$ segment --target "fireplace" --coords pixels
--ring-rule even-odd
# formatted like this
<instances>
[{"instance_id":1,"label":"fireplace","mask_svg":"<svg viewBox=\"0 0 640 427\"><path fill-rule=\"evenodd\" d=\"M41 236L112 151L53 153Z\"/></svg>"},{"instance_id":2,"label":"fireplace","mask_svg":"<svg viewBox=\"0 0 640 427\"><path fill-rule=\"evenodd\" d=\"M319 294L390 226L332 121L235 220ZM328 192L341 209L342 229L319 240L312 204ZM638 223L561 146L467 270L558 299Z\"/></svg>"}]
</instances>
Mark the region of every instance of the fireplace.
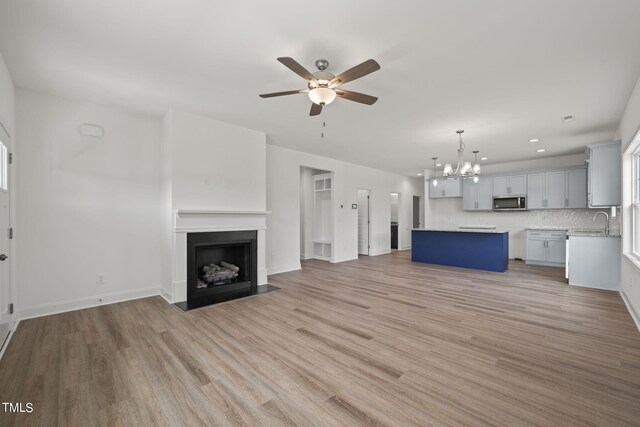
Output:
<instances>
[{"instance_id":1,"label":"fireplace","mask_svg":"<svg viewBox=\"0 0 640 427\"><path fill-rule=\"evenodd\" d=\"M258 284L257 275L257 231L221 231L219 232L205 232L187 233L187 300L184 309L189 309L238 298L256 293Z\"/></svg>"}]
</instances>

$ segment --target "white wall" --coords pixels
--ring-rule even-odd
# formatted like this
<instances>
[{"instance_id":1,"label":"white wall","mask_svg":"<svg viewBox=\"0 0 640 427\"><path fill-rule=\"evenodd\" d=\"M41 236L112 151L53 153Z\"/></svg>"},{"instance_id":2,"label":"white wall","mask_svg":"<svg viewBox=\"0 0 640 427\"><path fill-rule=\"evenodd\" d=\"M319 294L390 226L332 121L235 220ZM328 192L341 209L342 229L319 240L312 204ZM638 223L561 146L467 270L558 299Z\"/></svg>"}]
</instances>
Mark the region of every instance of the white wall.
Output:
<instances>
[{"instance_id":1,"label":"white wall","mask_svg":"<svg viewBox=\"0 0 640 427\"><path fill-rule=\"evenodd\" d=\"M167 140L170 162L172 209L206 210L264 211L266 204L266 185L265 181L266 167L266 134L201 116L180 111L171 110L164 119L164 130L167 134Z\"/></svg>"},{"instance_id":2,"label":"white wall","mask_svg":"<svg viewBox=\"0 0 640 427\"><path fill-rule=\"evenodd\" d=\"M596 222L592 221L593 214L598 210L590 209L535 210L522 212L482 212L462 211L462 198L446 199L428 199L428 182L425 186L425 206L427 227L450 226L494 225L500 228L505 228L510 231L509 242L509 258L524 258L525 242L524 230L528 227L555 226L571 228L599 228L604 226L601 218ZM510 173L518 173L526 171L560 167L577 166L584 164L585 155L575 155L520 162L508 163L483 167L483 174ZM617 218L611 218L611 225L612 231L620 230ZM425 173L432 174L432 170Z\"/></svg>"},{"instance_id":3,"label":"white wall","mask_svg":"<svg viewBox=\"0 0 640 427\"><path fill-rule=\"evenodd\" d=\"M640 321L640 266L625 255L632 250L633 229L631 223L632 218L631 207L633 201L632 174L631 162L628 156L623 155L622 176L622 186L623 202L621 215L623 219L622 224L623 253L621 269L621 292L630 306L636 317L636 321ZM621 139L623 153L632 142L640 130L640 78L631 95L617 131L617 139Z\"/></svg>"},{"instance_id":4,"label":"white wall","mask_svg":"<svg viewBox=\"0 0 640 427\"><path fill-rule=\"evenodd\" d=\"M16 228L18 259L17 275L21 318L39 315L100 303L157 293L162 279L161 266L163 261L161 233L164 210L161 194L161 125L159 120L82 102L76 102L32 91L18 90L17 95L17 126L19 135ZM104 127L105 133L101 139L79 135L78 127L81 123L94 123ZM96 284L96 274L105 274L106 284Z\"/></svg>"},{"instance_id":5,"label":"white wall","mask_svg":"<svg viewBox=\"0 0 640 427\"><path fill-rule=\"evenodd\" d=\"M372 193L371 205L372 211L372 255L390 252L390 192L400 193L400 244L402 248L410 248L410 235L412 211L412 195L421 195L423 191L421 180L323 157L300 152L267 144L267 210L273 211L267 218L267 268L270 274L293 270L300 268L300 166L334 172L334 257L336 262L357 258L357 210L351 209L351 205L357 202L357 189L370 189Z\"/></svg>"}]
</instances>

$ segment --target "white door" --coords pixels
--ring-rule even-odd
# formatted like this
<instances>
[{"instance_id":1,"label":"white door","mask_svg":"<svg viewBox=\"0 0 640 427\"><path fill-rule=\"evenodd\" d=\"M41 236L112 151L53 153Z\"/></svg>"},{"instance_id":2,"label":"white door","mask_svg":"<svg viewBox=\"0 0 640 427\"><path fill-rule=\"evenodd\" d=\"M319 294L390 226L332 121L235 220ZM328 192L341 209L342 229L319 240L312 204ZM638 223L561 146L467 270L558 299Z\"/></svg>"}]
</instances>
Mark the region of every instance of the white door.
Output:
<instances>
[{"instance_id":1,"label":"white door","mask_svg":"<svg viewBox=\"0 0 640 427\"><path fill-rule=\"evenodd\" d=\"M369 231L370 229L370 190L358 190L358 254L363 255L369 255L370 239Z\"/></svg>"},{"instance_id":2,"label":"white door","mask_svg":"<svg viewBox=\"0 0 640 427\"><path fill-rule=\"evenodd\" d=\"M5 346L5 342L13 326L13 316L9 309L9 304L11 303L10 262L9 258L10 252L9 230L10 224L10 218L9 175L8 167L9 163L9 153L10 141L9 136L0 123L0 349Z\"/></svg>"}]
</instances>

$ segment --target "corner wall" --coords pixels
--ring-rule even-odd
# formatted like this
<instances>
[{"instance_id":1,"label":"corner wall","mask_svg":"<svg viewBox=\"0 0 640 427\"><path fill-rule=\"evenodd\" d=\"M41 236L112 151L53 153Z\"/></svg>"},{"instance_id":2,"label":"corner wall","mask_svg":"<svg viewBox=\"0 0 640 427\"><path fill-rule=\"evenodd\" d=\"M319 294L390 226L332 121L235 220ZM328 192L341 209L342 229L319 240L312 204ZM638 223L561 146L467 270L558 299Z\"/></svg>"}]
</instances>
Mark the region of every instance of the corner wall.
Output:
<instances>
[{"instance_id":1,"label":"corner wall","mask_svg":"<svg viewBox=\"0 0 640 427\"><path fill-rule=\"evenodd\" d=\"M18 255L17 278L19 284L20 318L26 318L144 296L157 294L162 281L162 239L160 235L164 212L161 195L161 124L157 119L27 90L18 90L17 95L17 125L20 136L18 159L16 238ZM104 137L97 138L80 135L78 128L83 122L104 126ZM97 274L104 274L105 284L97 284Z\"/></svg>"},{"instance_id":2,"label":"corner wall","mask_svg":"<svg viewBox=\"0 0 640 427\"><path fill-rule=\"evenodd\" d=\"M381 254L390 252L390 193L395 192L400 193L400 243L402 249L410 248L410 232L412 225L412 195L423 196L421 180L328 158L274 146L267 144L267 209L272 212L267 218L267 268L270 275L300 268L300 166L334 172L334 239L333 248L335 262L357 259L357 211L351 208L351 204L357 204L357 189L368 189L372 191L371 207L372 211L372 254Z\"/></svg>"}]
</instances>

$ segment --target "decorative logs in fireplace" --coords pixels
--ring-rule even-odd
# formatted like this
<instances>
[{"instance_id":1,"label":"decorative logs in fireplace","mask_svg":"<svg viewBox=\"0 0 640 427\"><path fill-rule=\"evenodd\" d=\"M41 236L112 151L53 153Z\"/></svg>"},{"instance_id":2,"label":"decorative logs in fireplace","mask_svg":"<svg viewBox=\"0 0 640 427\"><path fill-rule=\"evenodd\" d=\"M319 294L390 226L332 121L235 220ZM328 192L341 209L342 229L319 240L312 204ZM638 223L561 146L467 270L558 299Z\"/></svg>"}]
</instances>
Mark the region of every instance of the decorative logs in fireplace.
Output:
<instances>
[{"instance_id":1,"label":"decorative logs in fireplace","mask_svg":"<svg viewBox=\"0 0 640 427\"><path fill-rule=\"evenodd\" d=\"M221 260L220 265L212 264L203 266L200 278L197 284L197 288L200 289L218 285L223 285L237 282L239 267Z\"/></svg>"}]
</instances>

